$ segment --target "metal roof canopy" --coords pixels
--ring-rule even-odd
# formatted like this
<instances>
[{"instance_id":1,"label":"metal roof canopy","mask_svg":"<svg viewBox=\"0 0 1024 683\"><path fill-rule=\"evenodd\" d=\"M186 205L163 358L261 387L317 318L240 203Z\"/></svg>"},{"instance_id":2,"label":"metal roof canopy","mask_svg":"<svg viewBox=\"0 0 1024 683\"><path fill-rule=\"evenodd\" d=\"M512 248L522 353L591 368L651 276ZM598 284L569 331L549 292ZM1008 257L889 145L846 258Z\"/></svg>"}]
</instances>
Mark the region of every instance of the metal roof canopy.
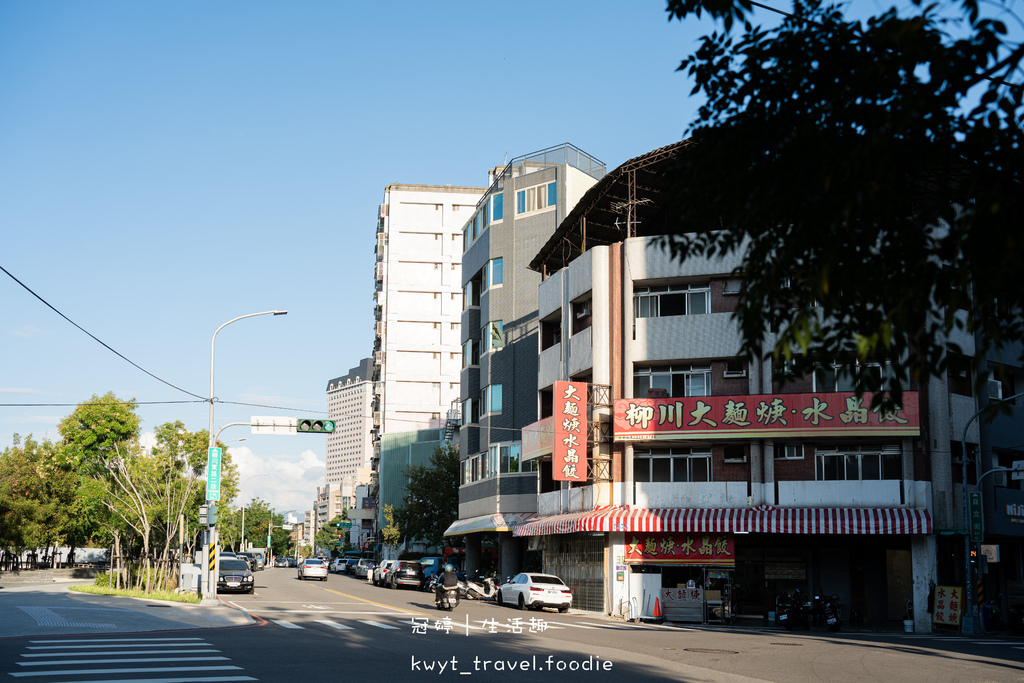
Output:
<instances>
[{"instance_id":1,"label":"metal roof canopy","mask_svg":"<svg viewBox=\"0 0 1024 683\"><path fill-rule=\"evenodd\" d=\"M606 175L590 188L562 222L529 265L531 269L539 272L545 277L563 268L589 248L621 242L628 237L665 234L666 230L661 227L675 215L666 211L668 203L664 194L669 184L669 172L677 163L684 149L695 143L688 139L655 150L627 161Z\"/></svg>"}]
</instances>

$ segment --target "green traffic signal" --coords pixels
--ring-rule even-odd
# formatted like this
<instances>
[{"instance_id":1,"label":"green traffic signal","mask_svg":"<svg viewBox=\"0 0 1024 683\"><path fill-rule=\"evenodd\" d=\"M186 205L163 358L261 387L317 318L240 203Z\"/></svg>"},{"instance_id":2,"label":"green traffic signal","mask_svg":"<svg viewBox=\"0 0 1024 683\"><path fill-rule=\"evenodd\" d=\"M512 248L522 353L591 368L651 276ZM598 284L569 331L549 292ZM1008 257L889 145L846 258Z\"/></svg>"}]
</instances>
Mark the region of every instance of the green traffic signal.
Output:
<instances>
[{"instance_id":1,"label":"green traffic signal","mask_svg":"<svg viewBox=\"0 0 1024 683\"><path fill-rule=\"evenodd\" d=\"M297 433L332 433L335 429L335 425L334 421L322 419L308 418L304 418L297 421Z\"/></svg>"}]
</instances>

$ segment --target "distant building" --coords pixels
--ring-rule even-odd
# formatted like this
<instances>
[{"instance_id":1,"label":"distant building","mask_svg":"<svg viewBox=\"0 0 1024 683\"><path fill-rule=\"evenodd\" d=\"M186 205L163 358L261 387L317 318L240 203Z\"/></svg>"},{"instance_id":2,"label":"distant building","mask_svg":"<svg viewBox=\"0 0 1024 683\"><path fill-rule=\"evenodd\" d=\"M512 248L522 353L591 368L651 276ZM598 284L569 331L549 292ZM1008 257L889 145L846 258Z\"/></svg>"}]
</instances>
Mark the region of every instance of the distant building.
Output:
<instances>
[{"instance_id":1,"label":"distant building","mask_svg":"<svg viewBox=\"0 0 1024 683\"><path fill-rule=\"evenodd\" d=\"M379 476L379 486L378 529L383 529L388 523L384 516L384 508L388 504L398 508L403 507L406 490L405 469L410 466L428 466L435 449L443 445L443 429L430 429L382 435L381 444L381 452ZM392 554L387 556L387 550L381 548L384 557L398 557L393 547ZM425 549L421 544L411 549L423 551Z\"/></svg>"},{"instance_id":2,"label":"distant building","mask_svg":"<svg viewBox=\"0 0 1024 683\"><path fill-rule=\"evenodd\" d=\"M335 432L327 434L326 485L341 485L347 477L354 478L360 468L370 468L373 451L373 384L374 362L372 358L365 358L345 375L330 380L327 386L328 418L335 422Z\"/></svg>"}]
</instances>

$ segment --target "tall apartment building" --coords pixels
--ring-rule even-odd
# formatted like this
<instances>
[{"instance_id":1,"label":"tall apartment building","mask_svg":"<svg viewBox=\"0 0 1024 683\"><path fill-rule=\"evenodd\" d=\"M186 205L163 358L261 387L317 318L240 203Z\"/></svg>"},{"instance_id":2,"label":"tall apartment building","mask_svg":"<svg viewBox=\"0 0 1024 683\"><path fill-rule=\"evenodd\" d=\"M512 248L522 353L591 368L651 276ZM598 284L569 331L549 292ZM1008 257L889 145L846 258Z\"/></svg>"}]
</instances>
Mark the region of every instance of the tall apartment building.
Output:
<instances>
[{"instance_id":1,"label":"tall apartment building","mask_svg":"<svg viewBox=\"0 0 1024 683\"><path fill-rule=\"evenodd\" d=\"M462 238L462 283L463 287L461 400L463 426L460 431L461 484L459 498L459 519L449 530L447 535L461 535L467 530L474 532L467 536L467 561L472 567L481 555L480 532L495 531L502 533L501 571L503 576L520 572L520 554L508 531L510 523L536 512L537 474L520 464L520 429L538 418L537 378L538 342L537 292L541 274L528 269L530 261L585 192L605 174L605 164L568 143L514 159L503 168L492 170L491 185L471 214L465 216Z\"/></svg>"},{"instance_id":2,"label":"tall apartment building","mask_svg":"<svg viewBox=\"0 0 1024 683\"><path fill-rule=\"evenodd\" d=\"M376 334L374 352L376 406L372 416L378 444L380 434L443 427L448 410L459 398L459 376L461 368L460 318L462 307L462 228L485 188L451 186L391 184L386 187L378 217L375 277L375 308Z\"/></svg>"},{"instance_id":3,"label":"tall apartment building","mask_svg":"<svg viewBox=\"0 0 1024 683\"><path fill-rule=\"evenodd\" d=\"M335 432L327 434L326 484L341 485L347 476L351 482L360 479L359 469L368 471L371 465L373 450L373 384L374 362L372 358L365 358L345 375L330 380L327 386L328 418L336 423Z\"/></svg>"}]
</instances>

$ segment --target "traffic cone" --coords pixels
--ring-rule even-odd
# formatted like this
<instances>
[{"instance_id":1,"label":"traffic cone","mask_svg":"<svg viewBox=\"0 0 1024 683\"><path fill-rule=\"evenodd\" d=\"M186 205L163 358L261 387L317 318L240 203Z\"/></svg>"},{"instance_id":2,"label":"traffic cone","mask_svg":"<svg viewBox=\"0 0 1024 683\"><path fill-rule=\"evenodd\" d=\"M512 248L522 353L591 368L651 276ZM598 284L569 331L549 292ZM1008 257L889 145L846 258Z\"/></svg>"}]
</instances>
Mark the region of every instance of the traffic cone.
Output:
<instances>
[{"instance_id":1,"label":"traffic cone","mask_svg":"<svg viewBox=\"0 0 1024 683\"><path fill-rule=\"evenodd\" d=\"M655 603L653 614L653 619L660 621L664 618L663 617L660 606L660 602L658 598L656 598Z\"/></svg>"}]
</instances>

